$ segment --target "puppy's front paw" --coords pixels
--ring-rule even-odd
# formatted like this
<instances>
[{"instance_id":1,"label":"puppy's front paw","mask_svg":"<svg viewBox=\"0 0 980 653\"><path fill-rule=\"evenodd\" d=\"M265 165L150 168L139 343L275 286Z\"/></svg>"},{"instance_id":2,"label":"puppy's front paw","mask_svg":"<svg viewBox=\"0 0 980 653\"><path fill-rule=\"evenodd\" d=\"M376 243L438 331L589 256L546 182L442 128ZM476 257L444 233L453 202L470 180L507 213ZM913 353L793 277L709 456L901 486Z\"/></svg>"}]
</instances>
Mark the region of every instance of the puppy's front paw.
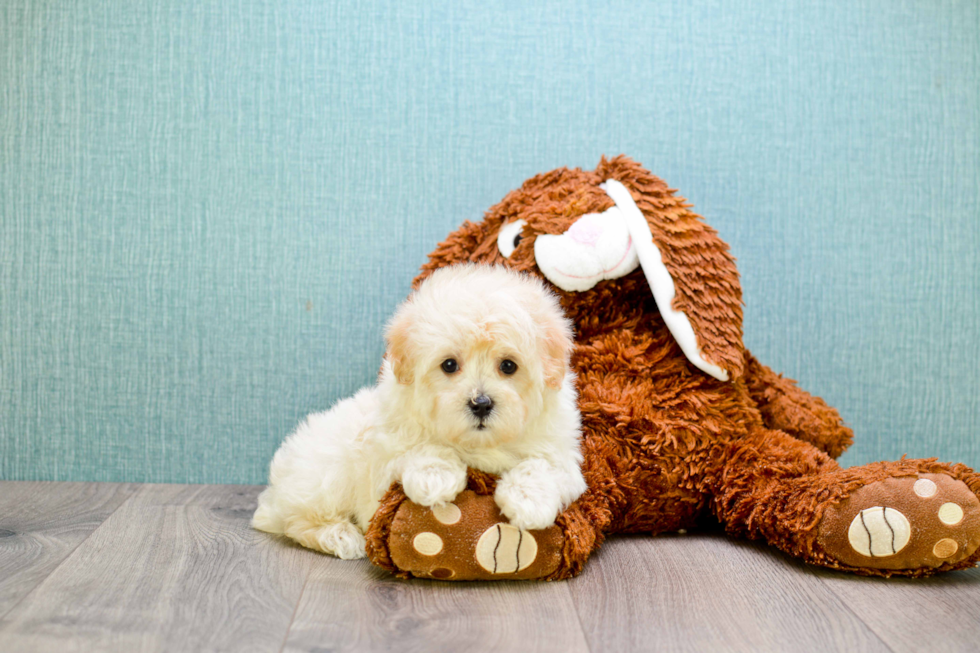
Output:
<instances>
[{"instance_id":1,"label":"puppy's front paw","mask_svg":"<svg viewBox=\"0 0 980 653\"><path fill-rule=\"evenodd\" d=\"M295 540L303 546L314 550L334 555L342 559L358 559L366 556L366 544L364 536L358 528L348 521L320 524L312 524L304 520L294 520L286 527L285 534Z\"/></svg>"},{"instance_id":2,"label":"puppy's front paw","mask_svg":"<svg viewBox=\"0 0 980 653\"><path fill-rule=\"evenodd\" d=\"M513 478L504 478L498 483L494 496L496 504L512 525L520 529L529 530L543 529L553 525L561 507L561 500L557 493L536 482L528 482Z\"/></svg>"},{"instance_id":3,"label":"puppy's front paw","mask_svg":"<svg viewBox=\"0 0 980 653\"><path fill-rule=\"evenodd\" d=\"M406 496L413 502L423 506L430 506L441 505L452 501L466 486L466 467L449 461L434 459L429 459L422 463L410 465L405 469L401 482Z\"/></svg>"},{"instance_id":4,"label":"puppy's front paw","mask_svg":"<svg viewBox=\"0 0 980 653\"><path fill-rule=\"evenodd\" d=\"M343 522L322 528L318 536L318 542L321 546L321 550L331 553L342 559L349 560L362 558L366 556L365 538L357 528L348 522Z\"/></svg>"}]
</instances>

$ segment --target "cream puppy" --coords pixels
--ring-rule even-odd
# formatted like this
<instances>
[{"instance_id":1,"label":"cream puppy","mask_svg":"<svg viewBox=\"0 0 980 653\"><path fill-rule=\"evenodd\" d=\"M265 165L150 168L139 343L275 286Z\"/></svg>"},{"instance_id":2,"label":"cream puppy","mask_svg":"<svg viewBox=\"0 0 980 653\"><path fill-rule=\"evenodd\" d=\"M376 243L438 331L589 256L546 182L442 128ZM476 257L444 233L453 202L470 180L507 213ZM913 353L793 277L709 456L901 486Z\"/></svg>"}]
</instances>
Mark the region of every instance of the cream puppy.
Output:
<instances>
[{"instance_id":1,"label":"cream puppy","mask_svg":"<svg viewBox=\"0 0 980 653\"><path fill-rule=\"evenodd\" d=\"M437 270L400 306L386 328L387 352L377 387L364 389L325 412L310 415L283 443L271 463L269 487L262 493L252 523L256 529L285 535L307 547L348 559L365 556L364 531L392 481L400 481L408 498L424 506L444 506L466 487L466 466L501 476L494 497L503 514L519 529L540 529L553 524L558 513L587 489L580 468L580 421L573 373L568 370L572 345L571 323L563 316L557 300L539 280L498 267L464 265Z\"/></svg>"}]
</instances>

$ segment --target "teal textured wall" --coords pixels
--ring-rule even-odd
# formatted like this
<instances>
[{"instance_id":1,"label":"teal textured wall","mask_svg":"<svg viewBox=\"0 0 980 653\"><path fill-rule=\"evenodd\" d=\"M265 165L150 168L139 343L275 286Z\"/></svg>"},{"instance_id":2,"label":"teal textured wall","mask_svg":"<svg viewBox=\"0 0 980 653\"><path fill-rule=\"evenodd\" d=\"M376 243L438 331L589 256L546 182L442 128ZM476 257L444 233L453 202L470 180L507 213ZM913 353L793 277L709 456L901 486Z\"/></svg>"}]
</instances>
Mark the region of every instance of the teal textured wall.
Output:
<instances>
[{"instance_id":1,"label":"teal textured wall","mask_svg":"<svg viewBox=\"0 0 980 653\"><path fill-rule=\"evenodd\" d=\"M980 465L980 7L974 0L815 2L808 0L517 3L152 0L5 1L0 14L0 478L262 483L275 446L300 418L373 381L382 352L381 327L433 245L465 219L474 219L528 176L562 165L593 167L601 154L628 153L680 190L728 241L739 261L746 298L746 343L765 361L838 407L858 436L844 463L929 454Z\"/></svg>"}]
</instances>

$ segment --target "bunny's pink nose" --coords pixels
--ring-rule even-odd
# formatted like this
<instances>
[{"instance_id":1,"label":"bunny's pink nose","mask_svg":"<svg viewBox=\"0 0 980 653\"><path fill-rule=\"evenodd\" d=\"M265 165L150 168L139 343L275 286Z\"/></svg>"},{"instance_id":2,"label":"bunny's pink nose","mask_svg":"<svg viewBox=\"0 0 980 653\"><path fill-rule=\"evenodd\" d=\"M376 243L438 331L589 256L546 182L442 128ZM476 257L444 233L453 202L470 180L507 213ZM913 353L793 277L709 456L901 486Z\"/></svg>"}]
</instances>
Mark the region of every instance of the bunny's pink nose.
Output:
<instances>
[{"instance_id":1,"label":"bunny's pink nose","mask_svg":"<svg viewBox=\"0 0 980 653\"><path fill-rule=\"evenodd\" d=\"M600 221L602 216L596 215L587 215L579 219L570 227L566 233L574 242L585 245L594 246L602 234L604 229Z\"/></svg>"}]
</instances>

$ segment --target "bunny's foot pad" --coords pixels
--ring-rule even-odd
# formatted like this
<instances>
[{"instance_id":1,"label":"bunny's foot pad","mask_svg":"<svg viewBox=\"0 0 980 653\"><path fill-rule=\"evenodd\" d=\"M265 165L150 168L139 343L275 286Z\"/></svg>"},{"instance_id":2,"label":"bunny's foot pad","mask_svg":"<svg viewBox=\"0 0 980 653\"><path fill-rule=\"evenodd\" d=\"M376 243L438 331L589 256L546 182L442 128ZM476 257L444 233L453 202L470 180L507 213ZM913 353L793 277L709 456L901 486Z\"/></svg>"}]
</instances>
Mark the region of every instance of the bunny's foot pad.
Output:
<instances>
[{"instance_id":1,"label":"bunny's foot pad","mask_svg":"<svg viewBox=\"0 0 980 653\"><path fill-rule=\"evenodd\" d=\"M388 547L391 563L399 570L415 577L444 580L485 580L542 579L556 572L562 560L563 535L558 525L531 531L521 530L511 525L498 509L492 495L463 490L452 503L432 508L424 507L406 500L397 508L388 533Z\"/></svg>"},{"instance_id":2,"label":"bunny's foot pad","mask_svg":"<svg viewBox=\"0 0 980 653\"><path fill-rule=\"evenodd\" d=\"M819 526L818 542L825 552L846 567L882 570L903 570L950 569L972 564L967 562L980 549L980 500L965 483L945 475L925 473L917 476L889 478L864 486L827 511Z\"/></svg>"}]
</instances>

